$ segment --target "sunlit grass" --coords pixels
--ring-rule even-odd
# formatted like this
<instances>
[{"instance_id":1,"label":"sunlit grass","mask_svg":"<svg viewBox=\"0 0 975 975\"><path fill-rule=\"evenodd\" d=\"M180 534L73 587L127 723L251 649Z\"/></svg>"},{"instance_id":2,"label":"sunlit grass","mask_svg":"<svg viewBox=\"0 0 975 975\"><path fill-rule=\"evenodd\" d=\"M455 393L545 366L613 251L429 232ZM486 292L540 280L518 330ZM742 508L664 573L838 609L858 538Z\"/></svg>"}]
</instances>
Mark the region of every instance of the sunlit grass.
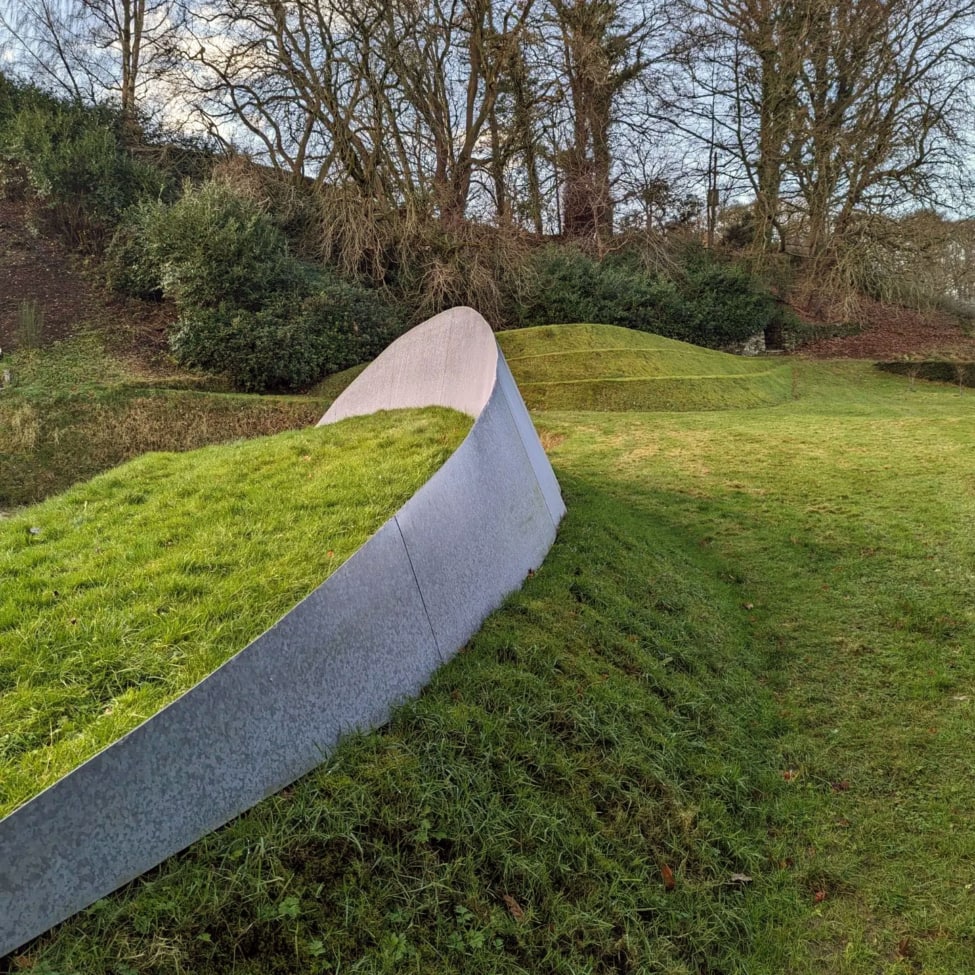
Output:
<instances>
[{"instance_id":1,"label":"sunlit grass","mask_svg":"<svg viewBox=\"0 0 975 975\"><path fill-rule=\"evenodd\" d=\"M5 813L158 710L255 638L338 567L427 480L465 435L470 419L444 411L406 411L188 453L149 455L0 522L0 812Z\"/></svg>"},{"instance_id":2,"label":"sunlit grass","mask_svg":"<svg viewBox=\"0 0 975 975\"><path fill-rule=\"evenodd\" d=\"M96 336L83 336L47 348L18 353L3 360L12 382L0 389L0 510L35 502L149 451L186 450L240 438L264 435L311 425L322 415L330 399L327 392L313 398L253 396L207 393L185 388L157 388L153 385L186 386L195 378L188 375L146 379L127 364L107 353Z\"/></svg>"},{"instance_id":3,"label":"sunlit grass","mask_svg":"<svg viewBox=\"0 0 975 975\"><path fill-rule=\"evenodd\" d=\"M532 409L540 410L670 411L735 409L772 405L786 401L794 393L791 367L780 360L746 358L708 350L666 338L615 326L579 324L540 327L501 333L498 338L524 398Z\"/></svg>"}]
</instances>

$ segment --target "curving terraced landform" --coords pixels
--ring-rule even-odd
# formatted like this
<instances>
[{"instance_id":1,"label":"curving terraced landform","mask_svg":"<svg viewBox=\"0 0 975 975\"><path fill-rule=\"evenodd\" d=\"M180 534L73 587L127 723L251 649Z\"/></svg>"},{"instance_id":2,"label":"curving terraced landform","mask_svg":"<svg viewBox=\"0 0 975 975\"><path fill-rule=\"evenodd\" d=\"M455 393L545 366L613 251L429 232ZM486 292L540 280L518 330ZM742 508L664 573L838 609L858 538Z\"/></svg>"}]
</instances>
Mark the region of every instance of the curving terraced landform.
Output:
<instances>
[{"instance_id":1,"label":"curving terraced landform","mask_svg":"<svg viewBox=\"0 0 975 975\"><path fill-rule=\"evenodd\" d=\"M528 407L539 410L678 411L737 409L777 405L792 397L792 367L777 360L749 358L713 351L647 333L611 325L575 324L537 327L501 333L498 339Z\"/></svg>"},{"instance_id":2,"label":"curving terraced landform","mask_svg":"<svg viewBox=\"0 0 975 975\"><path fill-rule=\"evenodd\" d=\"M475 417L470 433L432 478L344 564L272 628L167 707L0 821L0 957L155 865L318 765L345 732L382 724L398 701L419 692L436 668L456 652L484 620L544 560L565 510L559 487L489 325L472 309L455 309L430 320L396 341L334 404L321 423L398 407L446 406Z\"/></svg>"}]
</instances>

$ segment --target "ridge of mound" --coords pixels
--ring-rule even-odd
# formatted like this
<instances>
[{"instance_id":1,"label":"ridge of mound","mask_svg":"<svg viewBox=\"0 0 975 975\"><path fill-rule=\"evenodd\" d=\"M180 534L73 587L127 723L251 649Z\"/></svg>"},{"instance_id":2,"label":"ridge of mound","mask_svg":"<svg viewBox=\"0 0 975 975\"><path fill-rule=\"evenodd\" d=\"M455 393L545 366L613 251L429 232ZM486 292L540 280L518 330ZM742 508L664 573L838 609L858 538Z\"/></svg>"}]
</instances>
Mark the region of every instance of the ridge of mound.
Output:
<instances>
[{"instance_id":1,"label":"ridge of mound","mask_svg":"<svg viewBox=\"0 0 975 975\"><path fill-rule=\"evenodd\" d=\"M749 408L781 404L792 396L792 367L778 360L753 359L705 349L664 337L611 325L573 324L538 327L500 334L498 338L528 406L539 410L684 411Z\"/></svg>"}]
</instances>

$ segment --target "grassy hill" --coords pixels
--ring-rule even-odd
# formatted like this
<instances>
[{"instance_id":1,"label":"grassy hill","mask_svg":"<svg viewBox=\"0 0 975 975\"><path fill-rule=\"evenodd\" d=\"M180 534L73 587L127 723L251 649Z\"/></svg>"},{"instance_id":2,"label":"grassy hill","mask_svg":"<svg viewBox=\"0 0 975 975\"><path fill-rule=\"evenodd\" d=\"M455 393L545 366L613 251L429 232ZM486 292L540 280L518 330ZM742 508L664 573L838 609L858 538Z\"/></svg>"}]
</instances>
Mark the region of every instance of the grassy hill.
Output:
<instances>
[{"instance_id":1,"label":"grassy hill","mask_svg":"<svg viewBox=\"0 0 975 975\"><path fill-rule=\"evenodd\" d=\"M654 414L564 411L536 415L570 508L553 550L531 580L385 729L348 740L321 769L2 963L0 971L104 973L436 972L899 975L975 971L971 878L975 831L970 742L975 672L971 577L975 556L969 459L975 400L947 386L916 387L861 364L797 363L796 398L773 408Z\"/></svg>"},{"instance_id":2,"label":"grassy hill","mask_svg":"<svg viewBox=\"0 0 975 975\"><path fill-rule=\"evenodd\" d=\"M539 410L563 409L665 411L733 409L772 405L786 401L792 394L792 367L780 360L750 359L708 350L655 335L610 325L578 324L540 327L500 333L498 339L529 408Z\"/></svg>"},{"instance_id":3,"label":"grassy hill","mask_svg":"<svg viewBox=\"0 0 975 975\"><path fill-rule=\"evenodd\" d=\"M326 382L317 396L255 396L202 391L201 376L146 368L145 363L107 352L101 335L89 332L45 347L4 356L2 363L10 381L0 384L0 511L38 501L149 451L187 450L241 438L262 436L314 424L334 397Z\"/></svg>"},{"instance_id":4,"label":"grassy hill","mask_svg":"<svg viewBox=\"0 0 975 975\"><path fill-rule=\"evenodd\" d=\"M445 410L384 413L328 426L178 454L151 453L0 522L0 757L0 817L160 709L249 643L331 574L429 478L467 433L470 419Z\"/></svg>"}]
</instances>

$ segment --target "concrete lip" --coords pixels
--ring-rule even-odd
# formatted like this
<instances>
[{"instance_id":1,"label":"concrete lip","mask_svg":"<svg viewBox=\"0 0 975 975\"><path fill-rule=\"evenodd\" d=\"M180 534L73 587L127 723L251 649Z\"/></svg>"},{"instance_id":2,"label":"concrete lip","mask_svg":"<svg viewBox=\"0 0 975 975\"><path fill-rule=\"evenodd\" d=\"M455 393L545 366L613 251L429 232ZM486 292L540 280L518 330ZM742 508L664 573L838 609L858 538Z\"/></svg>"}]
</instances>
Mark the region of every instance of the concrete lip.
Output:
<instances>
[{"instance_id":1,"label":"concrete lip","mask_svg":"<svg viewBox=\"0 0 975 975\"><path fill-rule=\"evenodd\" d=\"M418 693L440 664L449 659L546 556L565 510L559 486L488 323L473 309L459 308L442 313L398 339L338 398L320 422L324 424L379 410L416 406L447 406L475 417L470 434L432 478L327 580L270 629L177 700L0 821L0 957L166 859L317 766L348 730L380 726L397 703Z\"/></svg>"}]
</instances>

